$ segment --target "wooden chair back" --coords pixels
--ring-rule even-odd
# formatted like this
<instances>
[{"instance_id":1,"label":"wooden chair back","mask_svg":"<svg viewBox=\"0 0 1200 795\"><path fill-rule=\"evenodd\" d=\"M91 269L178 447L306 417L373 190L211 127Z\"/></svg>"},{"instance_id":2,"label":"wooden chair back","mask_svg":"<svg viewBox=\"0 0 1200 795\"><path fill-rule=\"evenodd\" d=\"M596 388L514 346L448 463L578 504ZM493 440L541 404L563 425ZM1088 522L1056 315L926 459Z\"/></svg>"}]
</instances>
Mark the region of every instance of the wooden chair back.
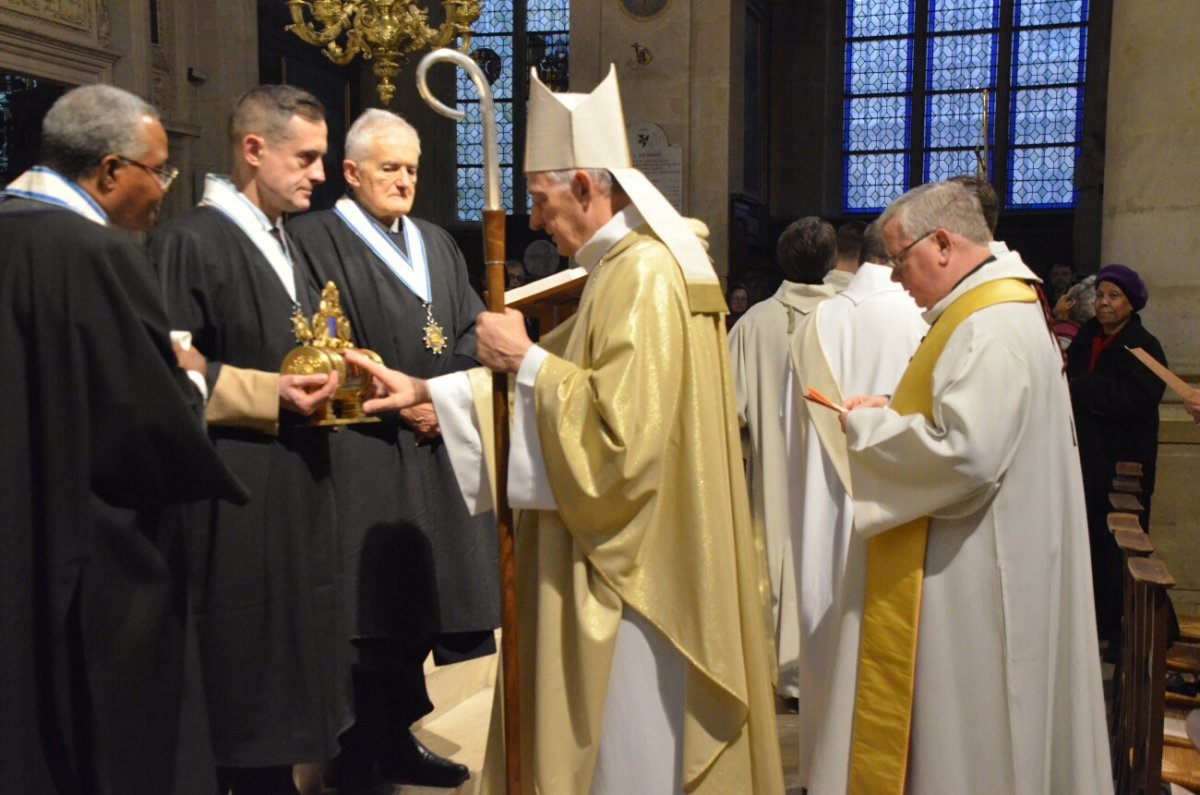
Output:
<instances>
[{"instance_id":1,"label":"wooden chair back","mask_svg":"<svg viewBox=\"0 0 1200 795\"><path fill-rule=\"evenodd\" d=\"M1128 661L1127 674L1121 678L1122 693L1114 770L1117 792L1135 795L1158 795L1161 783L1163 750L1163 725L1167 638L1169 615L1167 590L1175 583L1162 560L1130 556L1126 563L1129 579L1129 620L1123 628L1123 643L1127 648L1122 657L1122 663Z\"/></svg>"},{"instance_id":2,"label":"wooden chair back","mask_svg":"<svg viewBox=\"0 0 1200 795\"><path fill-rule=\"evenodd\" d=\"M1114 778L1119 774L1122 755L1131 743L1131 730L1129 704L1131 697L1131 672L1133 652L1130 634L1134 618L1134 585L1128 563L1131 559L1148 557L1154 550L1149 538L1142 530L1136 517L1130 514L1110 513L1107 518L1115 542L1121 551L1123 576L1122 641L1113 676L1112 708L1109 715L1109 735L1112 740L1114 772Z\"/></svg>"},{"instance_id":3,"label":"wooden chair back","mask_svg":"<svg viewBox=\"0 0 1200 795\"><path fill-rule=\"evenodd\" d=\"M1118 461L1115 470L1117 476L1125 477L1140 478L1143 476L1143 470L1140 462Z\"/></svg>"}]
</instances>

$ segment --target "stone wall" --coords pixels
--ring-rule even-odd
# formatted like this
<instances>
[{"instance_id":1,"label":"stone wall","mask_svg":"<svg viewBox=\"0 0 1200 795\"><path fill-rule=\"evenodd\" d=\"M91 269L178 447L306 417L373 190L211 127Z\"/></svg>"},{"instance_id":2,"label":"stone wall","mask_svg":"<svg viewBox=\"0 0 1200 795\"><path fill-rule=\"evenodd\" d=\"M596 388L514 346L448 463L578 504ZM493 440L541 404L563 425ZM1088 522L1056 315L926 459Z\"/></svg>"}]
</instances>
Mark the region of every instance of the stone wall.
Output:
<instances>
[{"instance_id":1,"label":"stone wall","mask_svg":"<svg viewBox=\"0 0 1200 795\"><path fill-rule=\"evenodd\" d=\"M155 98L159 101L172 137L172 158L181 169L179 190L173 189L169 210L173 213L181 212L196 202L202 193L204 173L227 173L231 165L226 133L227 119L234 101L244 92L258 83L258 29L255 3L238 0L210 0L200 3L159 0L160 45L155 47L153 73Z\"/></svg>"},{"instance_id":2,"label":"stone wall","mask_svg":"<svg viewBox=\"0 0 1200 795\"><path fill-rule=\"evenodd\" d=\"M204 172L229 170L224 125L234 99L258 81L256 3L239 0L207 0L201 3L158 0L152 17L150 3L113 2L109 0L0 0L0 70L20 73L67 86L104 82L126 88L156 105L170 137L171 162L179 167L182 174L163 204L166 216L180 212L195 203Z\"/></svg>"},{"instance_id":3,"label":"stone wall","mask_svg":"<svg viewBox=\"0 0 1200 795\"><path fill-rule=\"evenodd\" d=\"M1197 253L1200 249L1200 63L1190 56L1195 33L1200 29L1200 4L1190 0L1163 0L1153 3L1118 0L1114 3L1106 145L1102 245L1102 262L1121 262L1140 270L1152 294L1143 316L1147 326L1162 341L1169 361L1180 374L1200 375L1200 270L1197 266Z\"/></svg>"},{"instance_id":4,"label":"stone wall","mask_svg":"<svg viewBox=\"0 0 1200 795\"><path fill-rule=\"evenodd\" d=\"M1200 429L1196 428L1178 403L1163 406L1160 425L1157 482L1151 505L1150 534L1158 555L1166 562L1178 586L1172 597L1180 612L1200 617L1200 593L1191 590L1200 588L1200 515L1200 491L1196 487L1196 479L1200 469Z\"/></svg>"},{"instance_id":5,"label":"stone wall","mask_svg":"<svg viewBox=\"0 0 1200 795\"><path fill-rule=\"evenodd\" d=\"M617 67L627 123L652 122L664 128L670 143L683 146L684 214L702 219L710 228L710 251L719 274L727 273L729 194L732 188L730 171L731 155L731 2L727 0L671 0L660 16L642 21L626 14L617 0L576 0L571 6L571 91L590 91L606 75L610 62ZM650 51L653 61L638 65L632 45L636 43Z\"/></svg>"},{"instance_id":6,"label":"stone wall","mask_svg":"<svg viewBox=\"0 0 1200 795\"><path fill-rule=\"evenodd\" d=\"M114 43L107 0L0 0L0 70L15 72L66 85L113 80L114 65L120 57L119 42Z\"/></svg>"}]
</instances>

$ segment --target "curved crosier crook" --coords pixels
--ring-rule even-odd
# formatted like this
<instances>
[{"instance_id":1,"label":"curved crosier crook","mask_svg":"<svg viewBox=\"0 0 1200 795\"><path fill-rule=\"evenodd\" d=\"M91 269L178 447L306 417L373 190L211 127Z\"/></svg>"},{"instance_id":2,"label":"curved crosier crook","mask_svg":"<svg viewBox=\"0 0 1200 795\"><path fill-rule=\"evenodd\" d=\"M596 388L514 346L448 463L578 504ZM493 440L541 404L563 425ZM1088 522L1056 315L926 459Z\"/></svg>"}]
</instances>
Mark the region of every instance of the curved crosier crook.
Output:
<instances>
[{"instance_id":1,"label":"curved crosier crook","mask_svg":"<svg viewBox=\"0 0 1200 795\"><path fill-rule=\"evenodd\" d=\"M509 432L508 375L496 372L493 377L493 421L495 493L501 608L501 662L504 720L505 778L507 795L521 795L520 703L518 681L518 623L512 510L508 503L508 468ZM470 58L457 50L437 49L424 56L418 64L416 78L419 94L437 113L460 121L466 114L440 102L428 89L426 78L428 70L434 63L446 61L456 64L470 76L480 96L481 121L483 125L484 207L482 215L487 287L487 307L490 312L505 313L505 239L506 217L500 200L497 134L491 89L480 67Z\"/></svg>"},{"instance_id":2,"label":"curved crosier crook","mask_svg":"<svg viewBox=\"0 0 1200 795\"><path fill-rule=\"evenodd\" d=\"M423 100L439 114L458 121L466 117L464 112L446 105L433 95L427 84L427 72L432 65L441 62L449 62L463 69L472 80L480 97L481 118L483 126L484 198L484 210L503 210L500 195L497 133L492 93L483 71L473 59L458 50L441 48L430 52L421 58L416 71L416 80L418 91Z\"/></svg>"}]
</instances>

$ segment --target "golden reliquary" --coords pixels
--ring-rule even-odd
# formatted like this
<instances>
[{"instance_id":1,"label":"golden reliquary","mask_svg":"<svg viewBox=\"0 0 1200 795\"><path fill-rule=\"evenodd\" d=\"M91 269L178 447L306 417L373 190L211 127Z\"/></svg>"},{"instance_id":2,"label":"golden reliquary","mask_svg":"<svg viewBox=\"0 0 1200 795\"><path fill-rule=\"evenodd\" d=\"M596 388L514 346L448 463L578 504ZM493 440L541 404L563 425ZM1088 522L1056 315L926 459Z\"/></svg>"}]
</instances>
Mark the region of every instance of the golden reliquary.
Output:
<instances>
[{"instance_id":1,"label":"golden reliquary","mask_svg":"<svg viewBox=\"0 0 1200 795\"><path fill-rule=\"evenodd\" d=\"M310 325L299 311L292 315L293 331L299 345L286 356L280 368L280 374L287 375L325 374L336 371L339 376L339 385L331 400L305 420L305 424L313 426L336 426L381 421L362 412L362 402L375 394L371 376L356 366L347 362L343 355L344 350L354 349L376 362L382 363L381 358L372 351L356 347L351 340L351 325L341 312L339 291L331 280L323 289L318 311L314 314Z\"/></svg>"}]
</instances>

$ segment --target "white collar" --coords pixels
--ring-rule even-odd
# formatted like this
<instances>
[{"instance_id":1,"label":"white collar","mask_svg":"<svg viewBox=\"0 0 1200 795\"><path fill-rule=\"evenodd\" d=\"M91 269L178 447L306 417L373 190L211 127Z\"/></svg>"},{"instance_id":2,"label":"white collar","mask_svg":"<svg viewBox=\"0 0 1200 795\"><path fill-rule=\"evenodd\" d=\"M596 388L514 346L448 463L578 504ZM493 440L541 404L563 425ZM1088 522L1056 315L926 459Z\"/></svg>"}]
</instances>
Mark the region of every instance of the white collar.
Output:
<instances>
[{"instance_id":1,"label":"white collar","mask_svg":"<svg viewBox=\"0 0 1200 795\"><path fill-rule=\"evenodd\" d=\"M889 292L904 292L900 284L891 280L893 270L890 266L868 262L864 262L845 289L839 295L857 305L878 294Z\"/></svg>"},{"instance_id":2,"label":"white collar","mask_svg":"<svg viewBox=\"0 0 1200 795\"><path fill-rule=\"evenodd\" d=\"M33 167L11 182L4 190L5 194L62 207L102 226L108 226L108 216L94 198L76 184L50 168L38 165Z\"/></svg>"},{"instance_id":3,"label":"white collar","mask_svg":"<svg viewBox=\"0 0 1200 795\"><path fill-rule=\"evenodd\" d=\"M575 263L589 272L593 269L608 251L630 232L645 224L643 216L635 205L631 204L619 211L595 232L592 236L573 256Z\"/></svg>"},{"instance_id":4,"label":"white collar","mask_svg":"<svg viewBox=\"0 0 1200 795\"><path fill-rule=\"evenodd\" d=\"M850 283L856 275L846 271L842 271L834 269L827 272L823 279L823 283L833 287L839 292L847 288Z\"/></svg>"},{"instance_id":5,"label":"white collar","mask_svg":"<svg viewBox=\"0 0 1200 795\"><path fill-rule=\"evenodd\" d=\"M834 296L837 292L829 285L824 283L818 284L809 284L794 282L784 279L771 299L781 303L793 310L806 314L812 311L816 305Z\"/></svg>"},{"instance_id":6,"label":"white collar","mask_svg":"<svg viewBox=\"0 0 1200 795\"><path fill-rule=\"evenodd\" d=\"M294 268L281 217L272 223L262 210L252 202L224 175L206 174L204 194L200 204L215 208L243 231L264 257L278 277L292 301L296 303L296 294ZM272 230L278 230L280 234L278 241L272 234Z\"/></svg>"},{"instance_id":7,"label":"white collar","mask_svg":"<svg viewBox=\"0 0 1200 795\"><path fill-rule=\"evenodd\" d=\"M232 182L227 176L210 173L205 175L204 194L200 204L217 207L238 221L239 226L259 229L270 234L274 229L283 230L282 216L273 223L260 208L247 198Z\"/></svg>"},{"instance_id":8,"label":"white collar","mask_svg":"<svg viewBox=\"0 0 1200 795\"><path fill-rule=\"evenodd\" d=\"M432 293L428 262L422 237L414 222L408 221L401 226L399 217L392 225L393 230L403 230L407 254L401 251L385 232L384 227L374 219L355 201L347 196L335 203L334 212L391 271L411 291L427 306L432 300Z\"/></svg>"}]
</instances>

